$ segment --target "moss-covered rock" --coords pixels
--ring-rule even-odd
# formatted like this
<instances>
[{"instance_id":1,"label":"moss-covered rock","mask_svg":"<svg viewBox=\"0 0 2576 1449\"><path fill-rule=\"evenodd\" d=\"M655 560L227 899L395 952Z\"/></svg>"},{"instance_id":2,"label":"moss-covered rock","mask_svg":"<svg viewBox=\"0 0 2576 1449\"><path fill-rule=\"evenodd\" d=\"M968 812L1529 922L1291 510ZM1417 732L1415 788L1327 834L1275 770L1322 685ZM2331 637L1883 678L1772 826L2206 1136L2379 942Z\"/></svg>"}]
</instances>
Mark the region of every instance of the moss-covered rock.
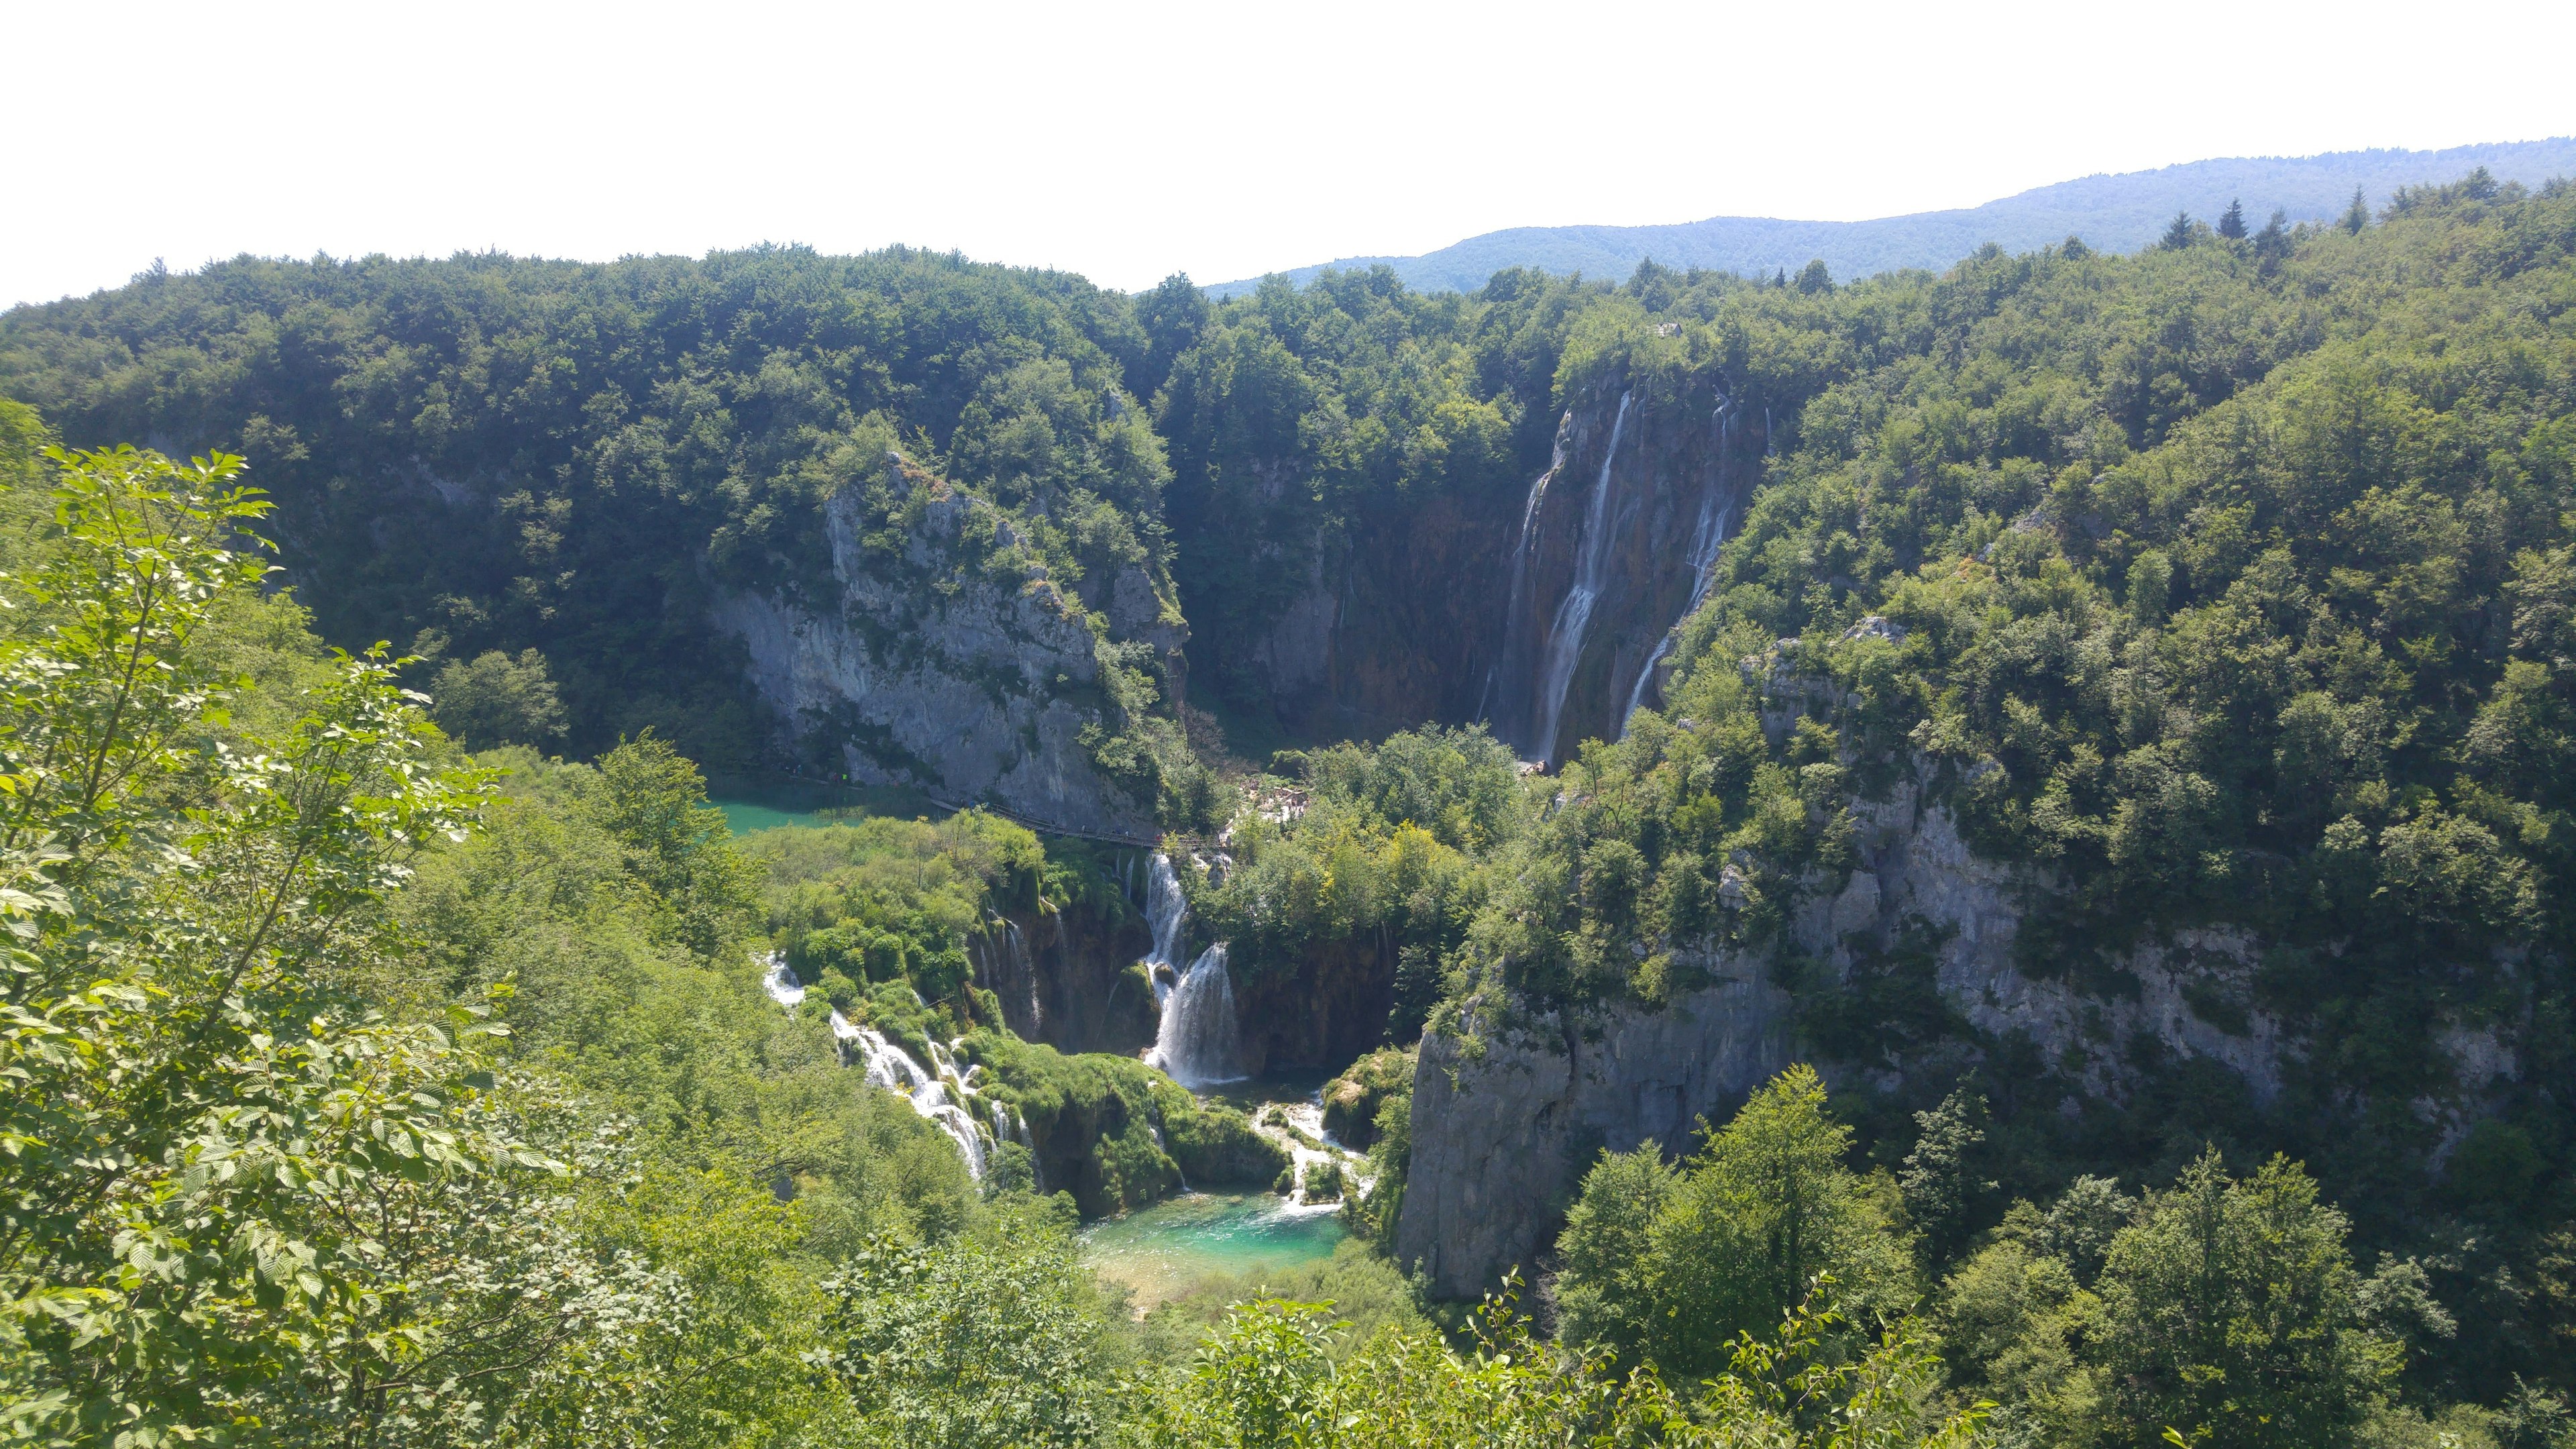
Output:
<instances>
[{"instance_id":1,"label":"moss-covered rock","mask_svg":"<svg viewBox=\"0 0 2576 1449\"><path fill-rule=\"evenodd\" d=\"M1029 1125L1040 1184L1048 1191L1068 1191L1085 1217L1106 1216L1149 1205L1187 1181L1205 1185L1267 1185L1287 1163L1287 1154L1255 1133L1242 1113L1224 1107L1205 1107L1162 1073L1133 1058L1102 1054L1068 1054L1001 1033L976 1032L962 1042L962 1059L982 1065L990 1078L983 1093L1013 1107Z\"/></svg>"},{"instance_id":2,"label":"moss-covered rock","mask_svg":"<svg viewBox=\"0 0 2576 1449\"><path fill-rule=\"evenodd\" d=\"M1383 1048L1363 1056L1323 1089L1323 1121L1325 1129L1346 1147L1365 1152L1378 1138L1380 1113L1390 1100L1410 1101L1416 1060L1412 1049Z\"/></svg>"},{"instance_id":3,"label":"moss-covered rock","mask_svg":"<svg viewBox=\"0 0 2576 1449\"><path fill-rule=\"evenodd\" d=\"M1262 1186L1272 1182L1291 1162L1289 1152L1256 1131L1245 1113L1229 1107L1198 1104L1186 1090L1164 1078L1156 1084L1155 1096L1162 1115L1166 1148L1192 1183L1204 1186Z\"/></svg>"}]
</instances>

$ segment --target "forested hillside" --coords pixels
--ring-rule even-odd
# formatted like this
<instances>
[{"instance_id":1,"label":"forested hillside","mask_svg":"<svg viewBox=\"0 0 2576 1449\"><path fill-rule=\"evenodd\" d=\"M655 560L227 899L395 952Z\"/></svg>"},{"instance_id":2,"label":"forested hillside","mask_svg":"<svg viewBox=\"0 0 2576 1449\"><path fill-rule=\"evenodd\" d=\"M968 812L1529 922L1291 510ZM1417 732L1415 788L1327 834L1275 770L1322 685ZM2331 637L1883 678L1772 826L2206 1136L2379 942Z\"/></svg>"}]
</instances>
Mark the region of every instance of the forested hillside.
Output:
<instances>
[{"instance_id":1,"label":"forested hillside","mask_svg":"<svg viewBox=\"0 0 2576 1449\"><path fill-rule=\"evenodd\" d=\"M2132 257L2066 244L1849 282L1640 268L1620 286L1507 271L1473 294L1416 294L1382 268L1212 303L1183 278L1131 299L1065 277L925 256L227 264L0 319L5 434L11 986L5 1422L31 1442L149 1442L222 1419L241 1442L617 1442L2567 1445L2576 1369L2576 1122L2569 1118L2576 637L2576 191L2469 176L2329 225L2189 224ZM1226 1281L1135 1320L1079 1263L1071 1228L1195 1184L1291 1182L1285 1137L1132 1055L1182 997L1181 967L1226 981L1225 1044L1251 1062L1335 1073L1317 1101L1352 1158L1342 1217L1361 1241L1309 1281L1366 1325ZM923 806L731 839L699 767L899 785ZM245 453L250 461L36 450L50 437Z\"/></svg>"},{"instance_id":2,"label":"forested hillside","mask_svg":"<svg viewBox=\"0 0 2576 1449\"><path fill-rule=\"evenodd\" d=\"M1909 267L1937 269L1985 244L2030 251L2074 235L2102 251L2133 252L2152 245L2179 211L2214 222L2233 203L2260 216L2278 207L2294 222L2326 223L2348 211L2357 192L2377 203L2405 188L2446 182L2477 168L2533 186L2576 169L2576 137L2460 147L2437 151L2380 149L2295 157L2231 157L2183 163L2149 171L2089 176L2039 187L1971 207L1854 221L1809 221L1732 215L1661 225L1552 225L1519 227L1474 236L1420 256L1356 258L1284 269L1283 276L1302 285L1326 271L1387 267L1415 290L1474 292L1496 271L1521 268L1604 277L1624 276L1642 261L1758 275L1795 271L1810 259L1822 259L1837 277L1856 278ZM1210 288L1216 296L1249 293L1259 279L1244 279Z\"/></svg>"}]
</instances>

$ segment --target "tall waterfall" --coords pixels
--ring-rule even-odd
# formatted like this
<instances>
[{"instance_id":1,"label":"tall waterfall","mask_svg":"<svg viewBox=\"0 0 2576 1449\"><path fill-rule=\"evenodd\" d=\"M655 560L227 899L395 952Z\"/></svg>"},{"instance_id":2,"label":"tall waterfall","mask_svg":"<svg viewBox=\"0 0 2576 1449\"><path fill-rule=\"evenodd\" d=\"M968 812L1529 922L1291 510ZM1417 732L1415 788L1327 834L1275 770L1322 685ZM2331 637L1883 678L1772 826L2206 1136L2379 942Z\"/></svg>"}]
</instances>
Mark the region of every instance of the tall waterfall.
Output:
<instances>
[{"instance_id":1,"label":"tall waterfall","mask_svg":"<svg viewBox=\"0 0 2576 1449\"><path fill-rule=\"evenodd\" d=\"M1725 536L1725 527L1731 498L1727 466L1735 416L1732 403L1722 397L1712 419L1718 439L1717 462L1704 489L1694 533L1690 564L1693 574L1692 593L1680 619L1661 638L1641 670L1619 722L1623 736L1630 718L1643 704L1655 680L1657 667L1667 658L1678 639L1680 624L1700 609L1713 582L1713 569Z\"/></svg>"},{"instance_id":2,"label":"tall waterfall","mask_svg":"<svg viewBox=\"0 0 2576 1449\"><path fill-rule=\"evenodd\" d=\"M1497 702L1498 687L1509 688L1504 669L1512 660L1510 633L1516 629L1525 611L1529 565L1539 510L1544 502L1550 480L1557 476L1565 464L1567 440L1561 428L1554 444L1549 468L1534 480L1525 499L1523 518L1515 541L1507 599L1506 638L1502 657L1489 667L1477 710L1478 720L1490 720Z\"/></svg>"},{"instance_id":3,"label":"tall waterfall","mask_svg":"<svg viewBox=\"0 0 2576 1449\"><path fill-rule=\"evenodd\" d=\"M1156 852L1149 866L1146 911L1154 942L1145 962L1160 1013L1156 1041L1144 1058L1184 1085L1193 1086L1239 1079L1239 1032L1224 944L1213 944L1182 972L1177 957L1188 918L1187 903L1167 854Z\"/></svg>"},{"instance_id":4,"label":"tall waterfall","mask_svg":"<svg viewBox=\"0 0 2576 1449\"><path fill-rule=\"evenodd\" d=\"M1210 945L1172 987L1158 992L1161 1008L1157 1040L1147 1060L1187 1087L1241 1079L1238 1026L1225 944Z\"/></svg>"},{"instance_id":5,"label":"tall waterfall","mask_svg":"<svg viewBox=\"0 0 2576 1449\"><path fill-rule=\"evenodd\" d=\"M1605 573L1611 533L1608 511L1613 468L1633 394L1623 391L1585 520L1576 575L1551 624L1548 650L1540 677L1544 706L1536 739L1542 762L1555 763L1555 744L1566 695L1579 659L1594 607L1606 582Z\"/></svg>"}]
</instances>

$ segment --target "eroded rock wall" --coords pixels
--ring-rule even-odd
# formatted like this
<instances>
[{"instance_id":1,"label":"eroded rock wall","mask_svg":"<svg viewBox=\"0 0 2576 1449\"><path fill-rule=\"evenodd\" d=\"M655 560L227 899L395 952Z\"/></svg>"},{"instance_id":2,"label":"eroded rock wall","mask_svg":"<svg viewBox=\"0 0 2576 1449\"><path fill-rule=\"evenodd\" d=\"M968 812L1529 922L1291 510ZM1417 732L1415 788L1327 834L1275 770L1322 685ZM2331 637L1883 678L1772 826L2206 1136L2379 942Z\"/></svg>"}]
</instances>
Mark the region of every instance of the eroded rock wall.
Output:
<instances>
[{"instance_id":1,"label":"eroded rock wall","mask_svg":"<svg viewBox=\"0 0 2576 1449\"><path fill-rule=\"evenodd\" d=\"M1437 1297L1473 1299L1516 1265L1527 1278L1600 1150L1627 1151L1651 1139L1673 1152L1685 1149L1700 1117L1722 1121L1756 1086L1790 1062L1789 1002L1758 961L1736 957L1697 961L1717 983L1678 996L1660 1011L1625 1005L1587 1012L1514 1014L1510 1020L1467 1020L1459 1032L1430 1034L1423 1039L1413 1088L1411 1165L1395 1247L1398 1262L1425 1272Z\"/></svg>"},{"instance_id":2,"label":"eroded rock wall","mask_svg":"<svg viewBox=\"0 0 2576 1449\"><path fill-rule=\"evenodd\" d=\"M1481 690L1478 713L1525 758L1554 763L1587 738L1617 738L1632 704L1654 698L1650 672L1663 656L1667 635L1699 599L1717 548L1740 512L1767 440L1758 425L1745 425L1721 393L1669 395L1615 377L1583 395L1561 416L1549 469L1532 485L1506 556L1495 565L1505 599L1493 664Z\"/></svg>"},{"instance_id":3,"label":"eroded rock wall","mask_svg":"<svg viewBox=\"0 0 2576 1449\"><path fill-rule=\"evenodd\" d=\"M1090 600L1060 586L1018 548L1009 523L982 501L897 461L920 500L895 550L867 545L857 499L846 489L823 506L833 576L824 590L718 593L711 613L714 626L744 643L752 684L795 735L799 754L857 782L913 786L945 804L990 803L1040 828L1151 841L1156 831L1151 798L1104 773L1093 755L1096 742L1120 728L1117 712L1103 690L1104 659L1148 662L1177 693L1185 631L1164 587L1135 567L1089 585Z\"/></svg>"},{"instance_id":4,"label":"eroded rock wall","mask_svg":"<svg viewBox=\"0 0 2576 1449\"><path fill-rule=\"evenodd\" d=\"M1149 987L1136 965L1150 947L1150 935L1140 917L1129 915L1113 921L1080 907L1013 913L975 937L971 945L977 985L996 993L1007 1026L1024 1040L1044 1043L1067 1053L1100 1052L1131 1057L1154 1041L1158 1017Z\"/></svg>"},{"instance_id":5,"label":"eroded rock wall","mask_svg":"<svg viewBox=\"0 0 2576 1449\"><path fill-rule=\"evenodd\" d=\"M1906 941L1930 942L1937 993L1967 1029L1910 1052L1879 1044L1815 1062L1835 1085L1900 1089L1911 1076L1946 1083L1994 1043L2024 1040L2069 1083L2059 1110L2080 1111L2086 1098L2124 1104L2143 1085L2146 1061L2203 1060L2226 1068L2258 1108L2273 1103L2305 1043L2255 1001L2251 986L2263 944L2239 929L2183 929L2119 954L2090 976L2025 960L2017 947L2026 902L2055 883L1975 855L1950 816L1916 778L1900 780L1879 800L1852 800L1858 863L1840 878L1812 880L1786 943L1809 969L1846 981L1863 962ZM1724 983L1681 996L1661 1012L1628 1003L1567 1015L1501 1008L1472 1013L1424 1040L1414 1083L1412 1164L1396 1246L1399 1262L1423 1269L1441 1297L1473 1298L1516 1264L1525 1272L1559 1225L1583 1172L1602 1146L1623 1151L1650 1137L1679 1152L1699 1115L1721 1123L1752 1088L1793 1060L1820 1055L1792 1038L1792 1005L1773 958L1674 952L1676 963L1714 972ZM2450 1088L2410 1104L2453 1145L2479 1116L2481 1098L2519 1076L2519 1054L2493 1030L2451 1023L2436 1028L2454 1064Z\"/></svg>"}]
</instances>

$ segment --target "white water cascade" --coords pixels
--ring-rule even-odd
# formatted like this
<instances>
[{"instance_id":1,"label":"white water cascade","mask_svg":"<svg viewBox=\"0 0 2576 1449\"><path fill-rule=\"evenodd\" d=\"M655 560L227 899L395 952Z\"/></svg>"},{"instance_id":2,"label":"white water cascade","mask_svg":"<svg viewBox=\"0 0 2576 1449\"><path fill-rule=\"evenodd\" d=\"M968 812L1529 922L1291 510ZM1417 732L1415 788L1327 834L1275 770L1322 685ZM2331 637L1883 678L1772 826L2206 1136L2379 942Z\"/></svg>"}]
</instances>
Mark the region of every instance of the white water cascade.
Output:
<instances>
[{"instance_id":1,"label":"white water cascade","mask_svg":"<svg viewBox=\"0 0 2576 1449\"><path fill-rule=\"evenodd\" d=\"M1144 1059L1187 1087L1241 1079L1238 1026L1224 943L1213 944L1183 971L1178 956L1188 918L1187 903L1168 855L1158 852L1151 857L1147 882L1146 917L1152 933L1152 946L1144 961L1159 1010L1157 1037Z\"/></svg>"},{"instance_id":2,"label":"white water cascade","mask_svg":"<svg viewBox=\"0 0 2576 1449\"><path fill-rule=\"evenodd\" d=\"M1153 942L1144 962L1154 980L1158 1001L1168 984L1164 979L1168 974L1176 980L1179 967L1176 955L1189 910L1168 855L1158 851L1151 856L1148 868L1146 896L1146 916Z\"/></svg>"},{"instance_id":3,"label":"white water cascade","mask_svg":"<svg viewBox=\"0 0 2576 1449\"><path fill-rule=\"evenodd\" d=\"M1587 508L1575 577L1551 624L1547 651L1540 676L1543 703L1539 731L1534 737L1542 763L1555 763L1555 741L1567 692L1578 663L1594 607L1607 581L1605 577L1611 529L1607 512L1611 489L1611 475L1633 394L1623 391L1594 491Z\"/></svg>"},{"instance_id":4,"label":"white water cascade","mask_svg":"<svg viewBox=\"0 0 2576 1449\"><path fill-rule=\"evenodd\" d=\"M1173 986L1157 990L1161 1011L1156 1042L1147 1059L1184 1086L1194 1087L1243 1079L1238 1062L1238 1026L1225 945L1219 942L1205 950Z\"/></svg>"},{"instance_id":5,"label":"white water cascade","mask_svg":"<svg viewBox=\"0 0 2576 1449\"><path fill-rule=\"evenodd\" d=\"M1516 621L1521 617L1527 586L1528 565L1538 513L1544 501L1549 483L1562 469L1565 460L1566 438L1561 430L1548 469L1534 480L1526 496L1522 521L1514 546L1507 602L1507 619ZM1489 668L1481 694L1476 719L1489 720L1495 703L1495 692L1503 670L1503 661L1499 659Z\"/></svg>"},{"instance_id":6,"label":"white water cascade","mask_svg":"<svg viewBox=\"0 0 2576 1449\"><path fill-rule=\"evenodd\" d=\"M836 1008L829 1013L829 1025L848 1062L863 1069L868 1084L905 1096L915 1113L937 1126L956 1146L971 1176L980 1182L988 1167L992 1149L1005 1140L1034 1148L1025 1119L1000 1101L982 1098L974 1084L983 1071L979 1063L959 1070L949 1049L934 1040L927 1043L931 1064L927 1068L879 1031L851 1022ZM792 1011L802 1006L808 992L782 956L768 956L762 985L769 996ZM978 1120L979 1108L990 1121Z\"/></svg>"},{"instance_id":7,"label":"white water cascade","mask_svg":"<svg viewBox=\"0 0 2576 1449\"><path fill-rule=\"evenodd\" d=\"M1698 612L1713 581L1713 569L1724 541L1729 502L1726 462L1733 437L1734 409L1723 396L1713 417L1717 438L1717 463L1703 492L1690 558L1694 581L1690 599L1679 620L1661 638L1641 670L1619 723L1624 736L1629 720L1643 704L1658 669L1677 641L1681 621Z\"/></svg>"}]
</instances>

